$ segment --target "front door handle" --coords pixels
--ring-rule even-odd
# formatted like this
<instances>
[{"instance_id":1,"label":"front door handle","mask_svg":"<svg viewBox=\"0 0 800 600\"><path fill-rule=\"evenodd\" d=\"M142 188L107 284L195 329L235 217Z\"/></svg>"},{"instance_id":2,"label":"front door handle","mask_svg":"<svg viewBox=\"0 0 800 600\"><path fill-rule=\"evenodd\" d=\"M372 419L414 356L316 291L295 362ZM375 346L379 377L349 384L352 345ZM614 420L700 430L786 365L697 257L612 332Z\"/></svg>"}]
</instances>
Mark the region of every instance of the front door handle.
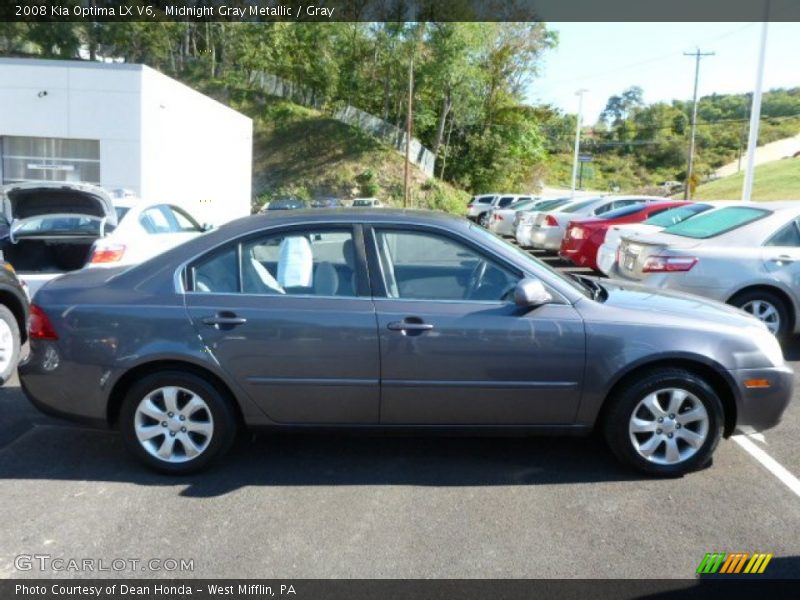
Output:
<instances>
[{"instance_id":1,"label":"front door handle","mask_svg":"<svg viewBox=\"0 0 800 600\"><path fill-rule=\"evenodd\" d=\"M776 262L781 263L790 264L794 262L794 258L790 256L786 255L780 255L769 259L771 263L772 262Z\"/></svg>"},{"instance_id":2,"label":"front door handle","mask_svg":"<svg viewBox=\"0 0 800 600\"><path fill-rule=\"evenodd\" d=\"M233 312L221 312L212 317L207 317L202 319L202 322L206 325L212 326L217 328L232 327L244 324L248 321L246 318L236 316Z\"/></svg>"},{"instance_id":3,"label":"front door handle","mask_svg":"<svg viewBox=\"0 0 800 600\"><path fill-rule=\"evenodd\" d=\"M422 332L434 329L433 324L423 322L420 318L411 317L401 321L391 322L387 324L387 328L392 331L413 332Z\"/></svg>"}]
</instances>

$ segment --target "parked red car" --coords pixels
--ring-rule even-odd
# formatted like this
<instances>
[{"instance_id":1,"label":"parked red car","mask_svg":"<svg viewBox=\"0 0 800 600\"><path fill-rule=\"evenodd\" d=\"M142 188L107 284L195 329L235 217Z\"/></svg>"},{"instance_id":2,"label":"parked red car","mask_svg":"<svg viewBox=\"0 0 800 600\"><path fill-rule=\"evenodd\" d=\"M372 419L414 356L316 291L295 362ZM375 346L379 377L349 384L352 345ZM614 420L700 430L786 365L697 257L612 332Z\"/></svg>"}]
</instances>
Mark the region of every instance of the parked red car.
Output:
<instances>
[{"instance_id":1,"label":"parked red car","mask_svg":"<svg viewBox=\"0 0 800 600\"><path fill-rule=\"evenodd\" d=\"M568 260L578 266L598 269L596 260L598 249L603 243L608 229L615 225L641 222L654 215L672 208L690 203L683 201L665 201L626 206L597 217L584 218L569 222L561 244L559 254L562 259Z\"/></svg>"}]
</instances>

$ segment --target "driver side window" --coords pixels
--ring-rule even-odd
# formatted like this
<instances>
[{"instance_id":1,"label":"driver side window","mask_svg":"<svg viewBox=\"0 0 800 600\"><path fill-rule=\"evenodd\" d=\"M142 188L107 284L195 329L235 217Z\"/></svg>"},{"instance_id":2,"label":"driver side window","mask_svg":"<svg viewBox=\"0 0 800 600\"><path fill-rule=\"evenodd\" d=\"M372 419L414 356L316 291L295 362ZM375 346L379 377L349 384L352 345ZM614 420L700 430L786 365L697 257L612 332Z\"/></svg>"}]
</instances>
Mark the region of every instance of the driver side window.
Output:
<instances>
[{"instance_id":1,"label":"driver side window","mask_svg":"<svg viewBox=\"0 0 800 600\"><path fill-rule=\"evenodd\" d=\"M467 246L446 236L420 231L379 230L375 231L378 256L387 294L391 298L402 299L496 301L509 300L520 276Z\"/></svg>"}]
</instances>

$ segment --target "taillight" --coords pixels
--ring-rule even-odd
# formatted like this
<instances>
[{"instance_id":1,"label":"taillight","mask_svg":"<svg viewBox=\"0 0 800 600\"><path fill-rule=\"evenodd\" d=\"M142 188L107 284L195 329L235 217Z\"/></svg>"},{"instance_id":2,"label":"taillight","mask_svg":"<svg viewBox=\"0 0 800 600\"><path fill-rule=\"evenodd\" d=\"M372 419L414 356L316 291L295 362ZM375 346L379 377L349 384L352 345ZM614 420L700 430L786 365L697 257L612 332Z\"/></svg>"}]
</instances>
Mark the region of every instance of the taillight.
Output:
<instances>
[{"instance_id":1,"label":"taillight","mask_svg":"<svg viewBox=\"0 0 800 600\"><path fill-rule=\"evenodd\" d=\"M649 256L646 260L643 267L643 272L685 272L691 270L699 260L694 257L672 256Z\"/></svg>"},{"instance_id":2,"label":"taillight","mask_svg":"<svg viewBox=\"0 0 800 600\"><path fill-rule=\"evenodd\" d=\"M30 339L47 340L53 341L58 340L58 336L47 315L37 304L31 304L30 308L29 327L29 335Z\"/></svg>"},{"instance_id":3,"label":"taillight","mask_svg":"<svg viewBox=\"0 0 800 600\"><path fill-rule=\"evenodd\" d=\"M547 215L545 218L544 222L544 226L551 227L557 227L558 225L558 221L551 215Z\"/></svg>"},{"instance_id":4,"label":"taillight","mask_svg":"<svg viewBox=\"0 0 800 600\"><path fill-rule=\"evenodd\" d=\"M573 239L579 240L584 238L585 232L582 228L576 226L569 229L569 236Z\"/></svg>"},{"instance_id":5,"label":"taillight","mask_svg":"<svg viewBox=\"0 0 800 600\"><path fill-rule=\"evenodd\" d=\"M95 264L117 262L121 260L126 249L125 245L115 245L95 248L91 257L90 263Z\"/></svg>"},{"instance_id":6,"label":"taillight","mask_svg":"<svg viewBox=\"0 0 800 600\"><path fill-rule=\"evenodd\" d=\"M493 218L495 221L499 221L504 220L502 215L501 215L498 213L494 213Z\"/></svg>"}]
</instances>

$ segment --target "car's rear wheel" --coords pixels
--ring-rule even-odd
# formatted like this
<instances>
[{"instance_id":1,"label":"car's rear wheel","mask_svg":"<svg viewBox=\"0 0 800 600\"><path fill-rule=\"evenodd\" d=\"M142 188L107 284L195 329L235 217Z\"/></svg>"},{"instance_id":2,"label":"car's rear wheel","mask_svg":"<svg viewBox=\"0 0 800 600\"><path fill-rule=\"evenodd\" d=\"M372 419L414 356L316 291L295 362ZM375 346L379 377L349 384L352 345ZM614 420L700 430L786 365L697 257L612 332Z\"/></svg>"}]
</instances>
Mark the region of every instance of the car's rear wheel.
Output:
<instances>
[{"instance_id":1,"label":"car's rear wheel","mask_svg":"<svg viewBox=\"0 0 800 600\"><path fill-rule=\"evenodd\" d=\"M722 434L723 424L723 410L721 402L713 388L702 378L690 372L678 369L659 369L650 372L624 386L609 401L610 405L603 424L605 438L613 453L624 463L646 473L669 476L681 475L702 467L709 462Z\"/></svg>"},{"instance_id":2,"label":"car's rear wheel","mask_svg":"<svg viewBox=\"0 0 800 600\"><path fill-rule=\"evenodd\" d=\"M478 218L478 224L485 228L488 228L489 222L489 213L487 212L483 212Z\"/></svg>"},{"instance_id":3,"label":"car's rear wheel","mask_svg":"<svg viewBox=\"0 0 800 600\"><path fill-rule=\"evenodd\" d=\"M790 319L790 313L785 301L776 294L767 290L751 290L739 294L730 300L728 303L739 308L761 320L777 338L782 339L789 335Z\"/></svg>"},{"instance_id":4,"label":"car's rear wheel","mask_svg":"<svg viewBox=\"0 0 800 600\"><path fill-rule=\"evenodd\" d=\"M3 385L12 375L19 359L21 344L21 340L19 326L14 315L8 307L0 304L0 385Z\"/></svg>"},{"instance_id":5,"label":"car's rear wheel","mask_svg":"<svg viewBox=\"0 0 800 600\"><path fill-rule=\"evenodd\" d=\"M228 450L235 438L237 423L235 414L228 398L206 380L194 374L175 371L162 371L146 376L131 387L124 399L120 414L120 428L127 447L138 458L153 469L170 474L185 474L199 471Z\"/></svg>"}]
</instances>

